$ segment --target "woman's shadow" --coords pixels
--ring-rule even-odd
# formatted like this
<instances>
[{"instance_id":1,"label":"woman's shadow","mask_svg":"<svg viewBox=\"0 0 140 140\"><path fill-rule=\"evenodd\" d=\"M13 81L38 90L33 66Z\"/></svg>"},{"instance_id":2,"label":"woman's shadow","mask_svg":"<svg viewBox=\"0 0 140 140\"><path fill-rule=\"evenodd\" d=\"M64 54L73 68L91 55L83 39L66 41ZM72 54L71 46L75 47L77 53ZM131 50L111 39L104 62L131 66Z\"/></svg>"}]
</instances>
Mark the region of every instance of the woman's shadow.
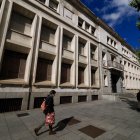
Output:
<instances>
[{"instance_id":1,"label":"woman's shadow","mask_svg":"<svg viewBox=\"0 0 140 140\"><path fill-rule=\"evenodd\" d=\"M73 116L62 120L57 123L58 124L53 127L54 131L58 132L56 131L62 131L74 117Z\"/></svg>"}]
</instances>

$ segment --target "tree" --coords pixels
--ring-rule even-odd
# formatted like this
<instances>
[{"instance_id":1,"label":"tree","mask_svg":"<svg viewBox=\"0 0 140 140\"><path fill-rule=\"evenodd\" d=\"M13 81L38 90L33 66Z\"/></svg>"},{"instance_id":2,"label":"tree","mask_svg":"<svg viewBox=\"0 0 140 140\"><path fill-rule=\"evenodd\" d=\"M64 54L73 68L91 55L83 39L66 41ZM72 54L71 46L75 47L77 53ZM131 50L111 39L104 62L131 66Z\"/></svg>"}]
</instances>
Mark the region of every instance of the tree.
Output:
<instances>
[{"instance_id":1,"label":"tree","mask_svg":"<svg viewBox=\"0 0 140 140\"><path fill-rule=\"evenodd\" d=\"M139 12L140 10L140 0L133 0L131 1L130 1L129 5L134 8ZM138 18L138 20L136 24L139 30L140 30L140 18Z\"/></svg>"},{"instance_id":2,"label":"tree","mask_svg":"<svg viewBox=\"0 0 140 140\"><path fill-rule=\"evenodd\" d=\"M136 50L136 54L138 57L139 59L139 63L140 61L140 50Z\"/></svg>"}]
</instances>

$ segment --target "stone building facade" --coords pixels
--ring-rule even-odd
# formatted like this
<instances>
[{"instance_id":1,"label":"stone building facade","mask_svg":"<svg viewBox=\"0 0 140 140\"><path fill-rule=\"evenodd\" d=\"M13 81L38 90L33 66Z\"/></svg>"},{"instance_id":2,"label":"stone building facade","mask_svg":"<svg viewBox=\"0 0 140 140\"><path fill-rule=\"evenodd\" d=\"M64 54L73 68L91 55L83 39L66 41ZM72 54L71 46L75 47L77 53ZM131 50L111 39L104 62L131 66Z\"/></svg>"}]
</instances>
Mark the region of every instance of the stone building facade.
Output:
<instances>
[{"instance_id":1,"label":"stone building facade","mask_svg":"<svg viewBox=\"0 0 140 140\"><path fill-rule=\"evenodd\" d=\"M72 103L95 100L104 97L101 95L120 93L136 92L140 87L140 65L132 47L127 44L114 30L107 25L78 0L27 0L0 0L0 103L0 110L6 111L15 110L24 110L39 107L42 100L48 93L51 89L55 89L57 92L55 99L55 104ZM5 108L1 106L6 103Z\"/></svg>"}]
</instances>

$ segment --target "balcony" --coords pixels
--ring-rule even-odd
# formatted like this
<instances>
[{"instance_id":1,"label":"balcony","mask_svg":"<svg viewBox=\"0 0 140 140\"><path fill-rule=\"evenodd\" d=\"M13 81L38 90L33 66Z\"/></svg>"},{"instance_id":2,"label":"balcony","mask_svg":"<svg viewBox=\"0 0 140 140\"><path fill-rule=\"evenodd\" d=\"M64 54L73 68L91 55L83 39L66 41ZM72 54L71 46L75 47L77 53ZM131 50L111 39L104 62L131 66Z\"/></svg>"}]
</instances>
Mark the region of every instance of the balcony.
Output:
<instances>
[{"instance_id":1,"label":"balcony","mask_svg":"<svg viewBox=\"0 0 140 140\"><path fill-rule=\"evenodd\" d=\"M109 69L115 69L121 71L125 70L124 69L124 66L121 64L117 62L113 61L111 61L111 60L107 62L107 65Z\"/></svg>"}]
</instances>

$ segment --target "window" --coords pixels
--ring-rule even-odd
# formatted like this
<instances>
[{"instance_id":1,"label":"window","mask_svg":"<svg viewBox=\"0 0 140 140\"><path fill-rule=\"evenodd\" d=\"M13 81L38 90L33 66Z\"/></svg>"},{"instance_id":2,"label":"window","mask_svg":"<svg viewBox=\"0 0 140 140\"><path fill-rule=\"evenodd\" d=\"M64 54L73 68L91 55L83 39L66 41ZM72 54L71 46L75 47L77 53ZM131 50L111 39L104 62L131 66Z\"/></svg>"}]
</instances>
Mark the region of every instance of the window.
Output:
<instances>
[{"instance_id":1,"label":"window","mask_svg":"<svg viewBox=\"0 0 140 140\"><path fill-rule=\"evenodd\" d=\"M10 24L10 29L13 29L19 32L27 35L31 35L31 28L33 20L34 19L31 19L27 17L26 17L23 15L17 12L13 11L12 14Z\"/></svg>"},{"instance_id":2,"label":"window","mask_svg":"<svg viewBox=\"0 0 140 140\"><path fill-rule=\"evenodd\" d=\"M111 45L111 46L116 48L116 41L114 41L114 40L107 36L107 44Z\"/></svg>"},{"instance_id":3,"label":"window","mask_svg":"<svg viewBox=\"0 0 140 140\"><path fill-rule=\"evenodd\" d=\"M84 83L84 70L86 70L82 67L79 67L78 70L78 84L80 84Z\"/></svg>"},{"instance_id":4,"label":"window","mask_svg":"<svg viewBox=\"0 0 140 140\"><path fill-rule=\"evenodd\" d=\"M91 27L91 34L94 35L95 35L95 32L96 28L95 27Z\"/></svg>"},{"instance_id":5,"label":"window","mask_svg":"<svg viewBox=\"0 0 140 140\"><path fill-rule=\"evenodd\" d=\"M0 79L4 80L5 79L14 79L18 78L20 79L24 79L25 69L26 65L27 55L22 53L15 52L7 50L5 50L4 56L3 60L2 67L0 74Z\"/></svg>"},{"instance_id":6,"label":"window","mask_svg":"<svg viewBox=\"0 0 140 140\"><path fill-rule=\"evenodd\" d=\"M78 26L82 28L83 26L83 22L84 24L83 18L82 20L79 16L78 19Z\"/></svg>"},{"instance_id":7,"label":"window","mask_svg":"<svg viewBox=\"0 0 140 140\"><path fill-rule=\"evenodd\" d=\"M84 51L85 43L84 45L81 41L79 44L79 54L84 55Z\"/></svg>"},{"instance_id":8,"label":"window","mask_svg":"<svg viewBox=\"0 0 140 140\"><path fill-rule=\"evenodd\" d=\"M61 83L71 82L70 81L70 73L71 65L69 64L62 63L61 72Z\"/></svg>"},{"instance_id":9,"label":"window","mask_svg":"<svg viewBox=\"0 0 140 140\"><path fill-rule=\"evenodd\" d=\"M107 56L105 52L102 52L102 54L103 66L107 66Z\"/></svg>"},{"instance_id":10,"label":"window","mask_svg":"<svg viewBox=\"0 0 140 140\"><path fill-rule=\"evenodd\" d=\"M95 59L95 48L91 48L91 58L94 59Z\"/></svg>"},{"instance_id":11,"label":"window","mask_svg":"<svg viewBox=\"0 0 140 140\"><path fill-rule=\"evenodd\" d=\"M95 47L92 43L91 46L91 59L95 59L95 57L96 45Z\"/></svg>"},{"instance_id":12,"label":"window","mask_svg":"<svg viewBox=\"0 0 140 140\"><path fill-rule=\"evenodd\" d=\"M89 31L90 25L87 23L85 23L85 29L88 33Z\"/></svg>"},{"instance_id":13,"label":"window","mask_svg":"<svg viewBox=\"0 0 140 140\"><path fill-rule=\"evenodd\" d=\"M58 5L58 1L56 0L49 0L49 7L54 10L57 11Z\"/></svg>"},{"instance_id":14,"label":"window","mask_svg":"<svg viewBox=\"0 0 140 140\"><path fill-rule=\"evenodd\" d=\"M36 82L47 81L51 81L52 71L52 66L53 62L54 61L41 58L38 58L37 68L36 77Z\"/></svg>"},{"instance_id":15,"label":"window","mask_svg":"<svg viewBox=\"0 0 140 140\"><path fill-rule=\"evenodd\" d=\"M55 36L55 32L56 30L52 28L45 25L42 26L41 36L41 40L43 40L51 44L54 44Z\"/></svg>"},{"instance_id":16,"label":"window","mask_svg":"<svg viewBox=\"0 0 140 140\"><path fill-rule=\"evenodd\" d=\"M111 61L114 62L116 61L116 57L113 55L111 55Z\"/></svg>"},{"instance_id":17,"label":"window","mask_svg":"<svg viewBox=\"0 0 140 140\"><path fill-rule=\"evenodd\" d=\"M63 48L68 49L66 50L71 50L71 46L72 38L67 36L68 35L63 35Z\"/></svg>"},{"instance_id":18,"label":"window","mask_svg":"<svg viewBox=\"0 0 140 140\"><path fill-rule=\"evenodd\" d=\"M96 83L95 76L96 70L92 69L91 72L91 85L95 85Z\"/></svg>"},{"instance_id":19,"label":"window","mask_svg":"<svg viewBox=\"0 0 140 140\"><path fill-rule=\"evenodd\" d=\"M84 55L85 51L86 41L83 39L79 37L78 46L78 50L79 54Z\"/></svg>"},{"instance_id":20,"label":"window","mask_svg":"<svg viewBox=\"0 0 140 140\"><path fill-rule=\"evenodd\" d=\"M108 80L107 75L104 75L104 86L108 86Z\"/></svg>"}]
</instances>

